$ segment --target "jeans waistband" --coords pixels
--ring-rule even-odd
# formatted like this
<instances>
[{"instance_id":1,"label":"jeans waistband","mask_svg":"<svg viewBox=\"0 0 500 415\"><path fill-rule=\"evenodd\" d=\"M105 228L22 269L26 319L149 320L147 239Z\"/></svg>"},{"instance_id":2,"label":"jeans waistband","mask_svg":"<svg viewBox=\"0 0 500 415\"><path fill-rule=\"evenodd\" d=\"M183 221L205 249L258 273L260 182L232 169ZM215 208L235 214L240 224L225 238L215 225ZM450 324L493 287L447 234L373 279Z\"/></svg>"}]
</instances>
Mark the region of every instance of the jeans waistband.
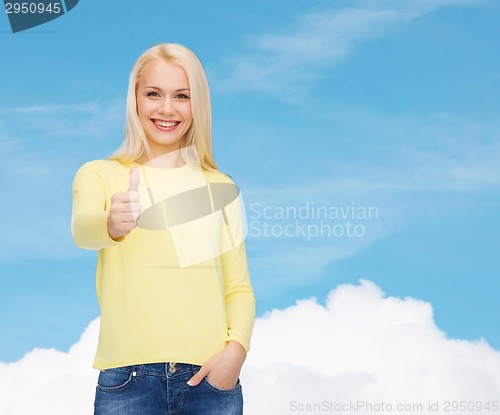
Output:
<instances>
[{"instance_id":1,"label":"jeans waistband","mask_svg":"<svg viewBox=\"0 0 500 415\"><path fill-rule=\"evenodd\" d=\"M198 372L201 366L187 363L169 362L153 363L133 365L121 367L119 368L134 373L134 376L141 378L145 375L148 375L164 377L172 377L181 376L187 373L193 375Z\"/></svg>"}]
</instances>

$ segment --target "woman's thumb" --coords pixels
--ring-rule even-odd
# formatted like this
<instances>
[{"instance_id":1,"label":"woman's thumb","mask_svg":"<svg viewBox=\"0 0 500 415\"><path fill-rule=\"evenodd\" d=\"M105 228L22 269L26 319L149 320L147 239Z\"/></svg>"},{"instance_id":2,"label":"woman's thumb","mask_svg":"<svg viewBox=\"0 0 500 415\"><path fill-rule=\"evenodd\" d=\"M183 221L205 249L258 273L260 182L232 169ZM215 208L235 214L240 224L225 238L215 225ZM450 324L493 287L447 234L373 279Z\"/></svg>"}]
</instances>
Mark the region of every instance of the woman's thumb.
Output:
<instances>
[{"instance_id":1,"label":"woman's thumb","mask_svg":"<svg viewBox=\"0 0 500 415\"><path fill-rule=\"evenodd\" d=\"M129 179L129 186L128 191L131 192L131 191L136 192L138 191L139 182L140 180L140 176L139 171L137 167L133 167L130 172Z\"/></svg>"}]
</instances>

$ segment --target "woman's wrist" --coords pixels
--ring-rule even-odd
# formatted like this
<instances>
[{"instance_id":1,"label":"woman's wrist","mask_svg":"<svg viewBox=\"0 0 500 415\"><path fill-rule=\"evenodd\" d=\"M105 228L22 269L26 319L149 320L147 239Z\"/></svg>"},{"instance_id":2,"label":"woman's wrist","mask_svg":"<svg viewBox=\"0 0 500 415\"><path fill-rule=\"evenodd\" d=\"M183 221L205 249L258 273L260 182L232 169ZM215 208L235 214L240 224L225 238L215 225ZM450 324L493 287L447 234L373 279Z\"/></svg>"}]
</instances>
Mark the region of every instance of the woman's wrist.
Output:
<instances>
[{"instance_id":1,"label":"woman's wrist","mask_svg":"<svg viewBox=\"0 0 500 415\"><path fill-rule=\"evenodd\" d=\"M246 351L244 347L238 342L234 340L232 340L227 343L226 350L228 351L233 355L234 355L237 360L241 361L241 365L245 361L247 352Z\"/></svg>"}]
</instances>

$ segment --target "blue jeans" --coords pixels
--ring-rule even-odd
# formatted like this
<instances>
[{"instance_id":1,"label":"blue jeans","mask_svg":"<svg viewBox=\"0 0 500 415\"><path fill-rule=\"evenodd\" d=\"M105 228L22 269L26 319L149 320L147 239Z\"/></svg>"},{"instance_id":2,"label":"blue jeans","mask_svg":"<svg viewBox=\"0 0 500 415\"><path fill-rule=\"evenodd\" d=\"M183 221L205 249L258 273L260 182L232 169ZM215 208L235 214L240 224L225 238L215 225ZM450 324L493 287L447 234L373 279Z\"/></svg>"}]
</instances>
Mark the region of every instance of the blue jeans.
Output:
<instances>
[{"instance_id":1,"label":"blue jeans","mask_svg":"<svg viewBox=\"0 0 500 415\"><path fill-rule=\"evenodd\" d=\"M239 378L235 387L228 390L222 390L210 384L206 377L196 386L190 387L187 382L193 375L199 371L200 366L181 363L152 363L109 369L100 372L97 386L94 406L95 410L94 415L229 415L243 415L243 400L241 384Z\"/></svg>"}]
</instances>

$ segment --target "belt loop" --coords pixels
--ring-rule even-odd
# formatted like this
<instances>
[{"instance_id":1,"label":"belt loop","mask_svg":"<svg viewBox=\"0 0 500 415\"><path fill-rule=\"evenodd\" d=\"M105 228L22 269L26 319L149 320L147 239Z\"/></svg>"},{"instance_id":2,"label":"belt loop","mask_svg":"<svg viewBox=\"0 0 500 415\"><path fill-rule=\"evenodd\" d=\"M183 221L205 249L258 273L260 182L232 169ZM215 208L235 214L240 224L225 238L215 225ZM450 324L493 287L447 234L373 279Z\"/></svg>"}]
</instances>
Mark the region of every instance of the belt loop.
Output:
<instances>
[{"instance_id":1,"label":"belt loop","mask_svg":"<svg viewBox=\"0 0 500 415\"><path fill-rule=\"evenodd\" d=\"M141 364L140 366L139 364L136 372L136 376L138 379L142 379L145 371L145 364Z\"/></svg>"}]
</instances>

